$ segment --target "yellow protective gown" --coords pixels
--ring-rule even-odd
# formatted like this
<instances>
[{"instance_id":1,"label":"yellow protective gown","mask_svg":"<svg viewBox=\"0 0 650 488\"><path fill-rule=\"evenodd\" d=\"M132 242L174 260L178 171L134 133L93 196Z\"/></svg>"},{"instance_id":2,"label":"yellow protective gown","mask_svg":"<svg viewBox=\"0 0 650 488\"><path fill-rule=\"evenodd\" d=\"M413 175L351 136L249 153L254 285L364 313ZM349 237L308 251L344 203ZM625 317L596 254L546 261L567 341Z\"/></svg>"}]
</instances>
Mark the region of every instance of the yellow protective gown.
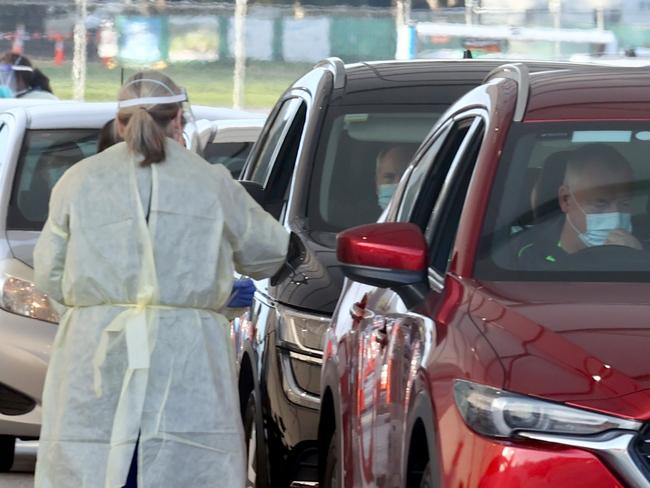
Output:
<instances>
[{"instance_id":1,"label":"yellow protective gown","mask_svg":"<svg viewBox=\"0 0 650 488\"><path fill-rule=\"evenodd\" d=\"M288 245L288 234L270 215L263 211L221 165L214 167L168 138L166 161L141 169L122 143L77 164L64 175L52 192L49 217L34 252L36 285L69 308L62 318L53 348L43 396L43 419L35 481L36 488L118 488L124 485L139 433L138 486L144 488L245 487L245 452L227 320L218 312L228 300L235 270L259 279L274 274L283 264Z\"/></svg>"}]
</instances>

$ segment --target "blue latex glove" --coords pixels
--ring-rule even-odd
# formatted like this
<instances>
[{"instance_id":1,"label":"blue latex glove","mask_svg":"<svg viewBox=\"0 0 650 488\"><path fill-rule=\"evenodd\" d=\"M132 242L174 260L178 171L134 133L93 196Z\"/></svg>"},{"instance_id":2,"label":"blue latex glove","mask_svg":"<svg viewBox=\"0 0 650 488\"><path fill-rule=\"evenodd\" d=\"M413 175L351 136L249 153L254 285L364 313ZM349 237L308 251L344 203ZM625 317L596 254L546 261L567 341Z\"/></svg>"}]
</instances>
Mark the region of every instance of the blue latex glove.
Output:
<instances>
[{"instance_id":1,"label":"blue latex glove","mask_svg":"<svg viewBox=\"0 0 650 488\"><path fill-rule=\"evenodd\" d=\"M243 278L241 279L236 279L233 284L232 292L227 306L229 308L243 308L251 306L256 288L253 281L248 278Z\"/></svg>"}]
</instances>

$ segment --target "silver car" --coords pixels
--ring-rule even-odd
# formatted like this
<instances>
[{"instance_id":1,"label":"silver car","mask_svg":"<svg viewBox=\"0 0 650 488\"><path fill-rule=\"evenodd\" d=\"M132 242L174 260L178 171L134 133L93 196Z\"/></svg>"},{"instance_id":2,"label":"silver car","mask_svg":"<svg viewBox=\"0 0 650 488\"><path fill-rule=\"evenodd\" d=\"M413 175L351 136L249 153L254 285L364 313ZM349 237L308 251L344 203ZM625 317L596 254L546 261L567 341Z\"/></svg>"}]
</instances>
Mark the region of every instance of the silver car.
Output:
<instances>
[{"instance_id":1,"label":"silver car","mask_svg":"<svg viewBox=\"0 0 650 488\"><path fill-rule=\"evenodd\" d=\"M59 313L33 284L32 259L33 248L46 218L51 188L63 171L78 161L95 153L99 129L116 114L116 103L81 103L73 102L23 103L6 102L0 105L0 131L0 472L10 470L13 463L16 438L35 439L39 435L41 416L41 395L52 342L56 333ZM246 156L264 123L264 115L195 105L193 111L196 119L204 119L197 123L200 147L215 162L229 163L229 155L236 159ZM226 136L230 130L232 138Z\"/></svg>"}]
</instances>

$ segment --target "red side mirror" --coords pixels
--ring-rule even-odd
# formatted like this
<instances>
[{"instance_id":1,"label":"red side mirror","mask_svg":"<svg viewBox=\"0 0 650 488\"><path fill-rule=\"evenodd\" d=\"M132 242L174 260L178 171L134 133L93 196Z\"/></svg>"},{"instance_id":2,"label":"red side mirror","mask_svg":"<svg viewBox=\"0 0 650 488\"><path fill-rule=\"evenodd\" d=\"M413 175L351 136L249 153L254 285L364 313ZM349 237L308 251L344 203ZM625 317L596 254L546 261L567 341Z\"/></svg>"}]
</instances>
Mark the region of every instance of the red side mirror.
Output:
<instances>
[{"instance_id":1,"label":"red side mirror","mask_svg":"<svg viewBox=\"0 0 650 488\"><path fill-rule=\"evenodd\" d=\"M342 232L338 235L337 244L337 258L346 267L356 266L378 268L385 270L423 272L427 266L427 245L421 230L416 224L406 223L379 223L355 227Z\"/></svg>"}]
</instances>

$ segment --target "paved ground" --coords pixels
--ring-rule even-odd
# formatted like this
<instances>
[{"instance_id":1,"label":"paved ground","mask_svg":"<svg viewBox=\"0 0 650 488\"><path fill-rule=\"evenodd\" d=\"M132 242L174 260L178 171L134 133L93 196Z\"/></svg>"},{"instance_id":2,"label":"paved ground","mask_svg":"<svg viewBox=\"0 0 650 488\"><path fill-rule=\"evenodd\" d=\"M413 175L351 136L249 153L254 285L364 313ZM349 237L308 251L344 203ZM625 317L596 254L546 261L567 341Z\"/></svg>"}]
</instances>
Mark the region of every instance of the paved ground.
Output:
<instances>
[{"instance_id":1,"label":"paved ground","mask_svg":"<svg viewBox=\"0 0 650 488\"><path fill-rule=\"evenodd\" d=\"M0 474L0 488L33 488L33 472L35 467L37 442L20 442L17 444L16 459L11 473L5 474Z\"/></svg>"}]
</instances>

